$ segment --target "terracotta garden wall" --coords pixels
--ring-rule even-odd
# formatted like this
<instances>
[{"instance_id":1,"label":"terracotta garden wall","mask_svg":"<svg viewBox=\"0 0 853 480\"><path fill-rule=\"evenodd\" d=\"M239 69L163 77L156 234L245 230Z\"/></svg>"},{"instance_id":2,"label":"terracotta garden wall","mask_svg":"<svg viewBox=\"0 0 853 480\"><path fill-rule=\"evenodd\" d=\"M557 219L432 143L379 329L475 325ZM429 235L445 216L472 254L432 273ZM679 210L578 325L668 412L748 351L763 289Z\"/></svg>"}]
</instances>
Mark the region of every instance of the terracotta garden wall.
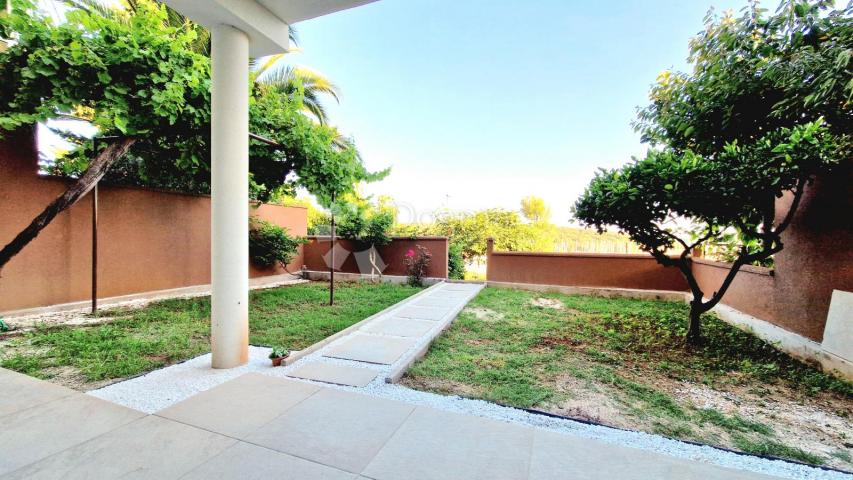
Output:
<instances>
[{"instance_id":1,"label":"terracotta garden wall","mask_svg":"<svg viewBox=\"0 0 853 480\"><path fill-rule=\"evenodd\" d=\"M386 275L406 275L406 267L403 260L407 251L419 245L427 249L433 255L427 271L427 277L438 278L448 278L448 239L444 237L393 237L392 242L385 246L378 247L378 256L387 267L382 273ZM331 244L328 236L313 236L309 238L310 243L304 246L304 263L307 269L315 271L329 271L329 266L323 258L329 251ZM355 273L370 274L369 264L364 263L365 254L359 253L365 250L366 246L356 245L352 241L338 239L339 250L335 252L342 252L347 257L338 270L347 273Z\"/></svg>"},{"instance_id":2,"label":"terracotta garden wall","mask_svg":"<svg viewBox=\"0 0 853 480\"><path fill-rule=\"evenodd\" d=\"M819 342L823 339L824 330L833 290L853 292L853 199L853 169L849 165L830 177L820 179L808 187L792 224L782 237L784 249L774 256L774 266L772 270L752 268L738 274L732 286L723 298L724 304ZM718 287L729 267L725 264L700 260L694 263L694 270L704 291L713 293ZM777 211L780 217L787 211L791 198L787 196L777 201ZM853 329L853 312L850 312L850 328Z\"/></svg>"},{"instance_id":3,"label":"terracotta garden wall","mask_svg":"<svg viewBox=\"0 0 853 480\"><path fill-rule=\"evenodd\" d=\"M683 291L687 289L687 284L677 269L661 267L650 255L630 254L559 253L493 252L493 243L489 240L487 254L487 281L499 282L567 286Z\"/></svg>"},{"instance_id":4,"label":"terracotta garden wall","mask_svg":"<svg viewBox=\"0 0 853 480\"><path fill-rule=\"evenodd\" d=\"M101 186L99 192L99 298L205 284L210 283L210 200L208 196L179 194L139 188ZM0 277L0 312L86 300L91 296L91 200L89 195L60 215L31 243L4 268ZM0 244L5 245L43 209L66 188L67 180L37 175L37 155L35 135L30 130L7 136L0 144ZM307 211L303 208L263 205L249 213L288 228L292 234L305 236L307 228ZM252 268L252 277L280 273L278 269L260 270ZM290 267L293 272L302 266L301 254Z\"/></svg>"}]
</instances>

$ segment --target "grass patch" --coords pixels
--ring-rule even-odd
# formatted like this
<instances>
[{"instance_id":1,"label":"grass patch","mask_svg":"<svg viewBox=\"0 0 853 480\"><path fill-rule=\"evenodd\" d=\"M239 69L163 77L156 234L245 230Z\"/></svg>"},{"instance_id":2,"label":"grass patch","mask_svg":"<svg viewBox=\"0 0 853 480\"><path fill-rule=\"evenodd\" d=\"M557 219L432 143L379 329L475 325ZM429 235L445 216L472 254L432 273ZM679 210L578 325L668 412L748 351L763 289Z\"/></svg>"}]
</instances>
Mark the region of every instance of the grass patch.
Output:
<instances>
[{"instance_id":1,"label":"grass patch","mask_svg":"<svg viewBox=\"0 0 853 480\"><path fill-rule=\"evenodd\" d=\"M805 463L817 465L822 465L826 462L822 457L806 452L801 449L789 446L779 442L771 440L765 440L755 441L739 435L734 435L733 439L737 448L747 453L759 455L769 456L792 459Z\"/></svg>"},{"instance_id":2,"label":"grass patch","mask_svg":"<svg viewBox=\"0 0 853 480\"><path fill-rule=\"evenodd\" d=\"M606 395L609 405L591 405L589 414L595 419L601 406L608 416L613 409L619 425L687 440L706 441L754 453L784 457L815 464L823 463L823 458L784 444L771 425L711 408L699 408L683 395L673 393L686 385L699 385L703 388L720 391L736 387L746 392L759 392L762 399L782 388L801 399L828 394L848 408L853 397L853 384L825 374L781 352L756 337L731 326L712 315L703 316L704 344L688 350L684 343L689 307L683 303L576 296L487 287L472 301L449 330L436 340L426 357L412 367L403 382L442 393L468 395L505 404L560 412L559 402L575 397L578 389Z\"/></svg>"},{"instance_id":3,"label":"grass patch","mask_svg":"<svg viewBox=\"0 0 853 480\"><path fill-rule=\"evenodd\" d=\"M141 309L111 310L102 314L120 318L108 324L89 327L75 327L65 326L37 329L22 336L0 343L0 366L40 378L50 378L58 367L73 367L89 382L132 376L187 359L209 351L210 306L209 297L157 301ZM250 295L250 343L257 345L279 345L289 349L302 349L363 319L419 291L412 287L388 284L344 283L336 286L336 305L327 306L328 286L322 283L311 283L254 291Z\"/></svg>"},{"instance_id":4,"label":"grass patch","mask_svg":"<svg viewBox=\"0 0 853 480\"><path fill-rule=\"evenodd\" d=\"M773 433L772 428L760 422L751 421L743 418L737 415L728 416L712 408L698 410L697 417L697 421L701 423L710 423L718 426L731 433L738 432L752 432L764 435L769 435Z\"/></svg>"}]
</instances>

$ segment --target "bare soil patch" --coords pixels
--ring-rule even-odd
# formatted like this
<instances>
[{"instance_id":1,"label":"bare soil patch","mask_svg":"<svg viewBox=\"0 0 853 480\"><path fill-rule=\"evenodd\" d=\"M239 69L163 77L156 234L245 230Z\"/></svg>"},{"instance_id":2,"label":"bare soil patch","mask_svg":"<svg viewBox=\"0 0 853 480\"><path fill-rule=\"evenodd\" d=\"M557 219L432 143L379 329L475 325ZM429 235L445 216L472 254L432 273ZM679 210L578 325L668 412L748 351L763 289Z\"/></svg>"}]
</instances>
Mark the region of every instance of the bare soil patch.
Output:
<instances>
[{"instance_id":1,"label":"bare soil patch","mask_svg":"<svg viewBox=\"0 0 853 480\"><path fill-rule=\"evenodd\" d=\"M563 310L565 307L561 301L556 299L550 298L539 297L531 300L531 304L538 307L551 309L558 310Z\"/></svg>"}]
</instances>

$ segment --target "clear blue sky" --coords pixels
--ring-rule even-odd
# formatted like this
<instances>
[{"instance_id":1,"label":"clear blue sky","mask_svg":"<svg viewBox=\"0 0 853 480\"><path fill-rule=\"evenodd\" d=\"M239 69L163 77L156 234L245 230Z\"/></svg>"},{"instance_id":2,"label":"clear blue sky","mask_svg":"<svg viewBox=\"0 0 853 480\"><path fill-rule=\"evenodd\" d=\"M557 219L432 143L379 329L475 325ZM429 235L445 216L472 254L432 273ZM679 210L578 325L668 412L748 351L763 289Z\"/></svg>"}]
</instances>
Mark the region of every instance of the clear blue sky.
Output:
<instances>
[{"instance_id":1,"label":"clear blue sky","mask_svg":"<svg viewBox=\"0 0 853 480\"><path fill-rule=\"evenodd\" d=\"M371 168L393 167L388 179L368 187L367 193L392 195L404 207L401 220L409 220L411 208L421 220L440 207L468 210L490 207L517 209L523 195L541 195L552 207L555 223L568 222L570 206L598 168L619 166L645 150L630 125L637 106L646 104L649 86L663 69L686 69L687 40L702 28L702 18L712 5L718 10L743 8L745 0L620 0L603 3L575 0L382 0L376 3L297 24L303 52L291 55L291 62L314 68L332 78L344 91L340 106L330 105L331 122L353 137Z\"/></svg>"}]
</instances>

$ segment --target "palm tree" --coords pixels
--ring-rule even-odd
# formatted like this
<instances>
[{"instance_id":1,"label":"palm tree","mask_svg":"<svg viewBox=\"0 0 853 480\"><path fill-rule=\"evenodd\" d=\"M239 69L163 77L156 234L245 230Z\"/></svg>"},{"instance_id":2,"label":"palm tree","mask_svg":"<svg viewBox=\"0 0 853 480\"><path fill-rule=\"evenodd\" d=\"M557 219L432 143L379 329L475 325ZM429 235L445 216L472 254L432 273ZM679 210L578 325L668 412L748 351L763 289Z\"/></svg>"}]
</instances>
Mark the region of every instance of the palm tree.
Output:
<instances>
[{"instance_id":1,"label":"palm tree","mask_svg":"<svg viewBox=\"0 0 853 480\"><path fill-rule=\"evenodd\" d=\"M251 67L256 74L256 82L273 86L289 96L295 95L301 85L303 96L303 102L306 112L310 114L321 124L327 124L328 117L322 101L322 96L329 96L339 103L341 94L339 87L323 75L306 67L290 65L283 62L285 54L277 54L253 60Z\"/></svg>"},{"instance_id":2,"label":"palm tree","mask_svg":"<svg viewBox=\"0 0 853 480\"><path fill-rule=\"evenodd\" d=\"M328 96L339 102L341 94L339 87L322 74L305 67L289 65L284 63L285 54L277 54L252 60L251 67L255 72L257 82L274 86L289 96L295 94L301 85L303 92L303 100L305 112L312 116L321 124L327 124L328 118L321 98ZM64 0L67 5L91 13L118 19L127 19L137 11L138 0L121 0L120 5L102 0ZM194 23L178 12L167 6L167 22L170 26L192 28L196 30L197 38L194 48L197 52L210 56L210 31ZM291 26L289 34L290 41L297 47L299 43L297 30Z\"/></svg>"}]
</instances>

